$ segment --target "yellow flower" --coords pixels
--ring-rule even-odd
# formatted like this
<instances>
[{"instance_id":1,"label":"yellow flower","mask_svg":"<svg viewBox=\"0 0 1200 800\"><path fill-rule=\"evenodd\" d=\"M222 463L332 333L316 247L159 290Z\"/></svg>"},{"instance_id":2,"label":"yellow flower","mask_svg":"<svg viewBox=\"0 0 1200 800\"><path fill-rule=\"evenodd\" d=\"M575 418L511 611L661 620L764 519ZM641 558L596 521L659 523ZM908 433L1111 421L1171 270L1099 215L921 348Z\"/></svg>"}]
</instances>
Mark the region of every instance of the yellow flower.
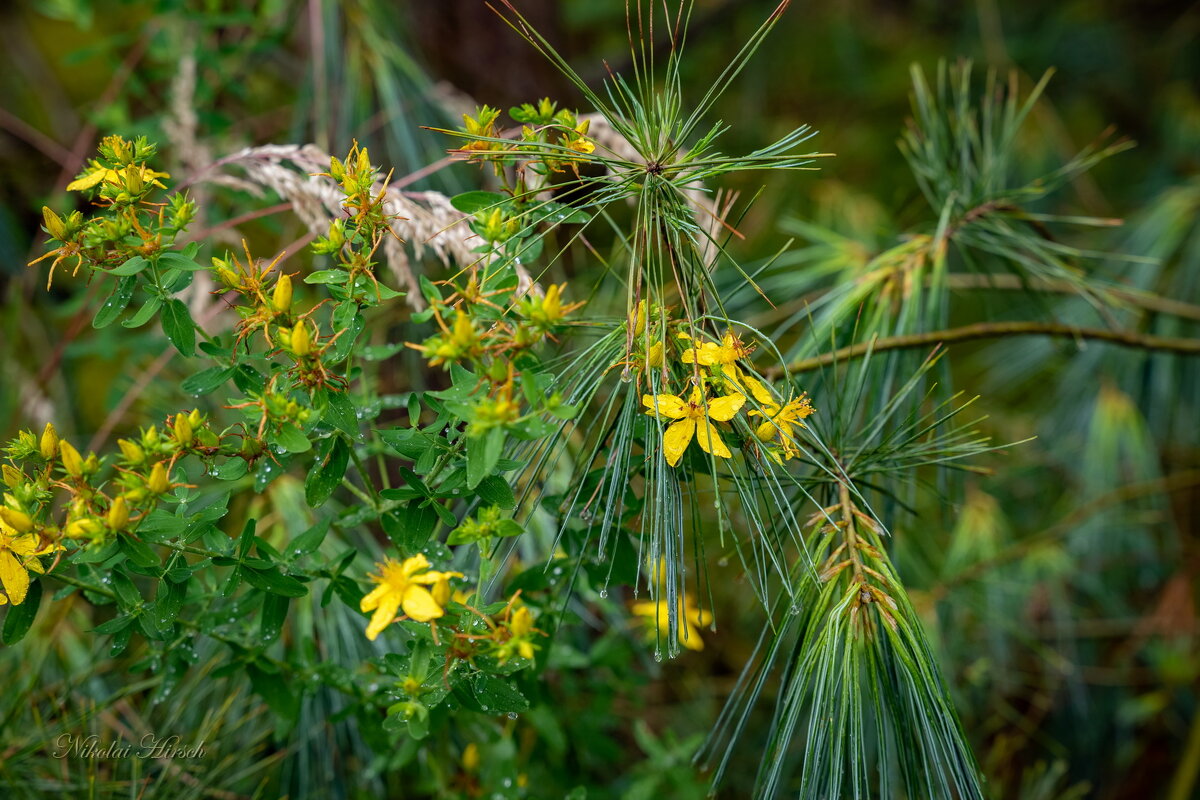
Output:
<instances>
[{"instance_id":1,"label":"yellow flower","mask_svg":"<svg viewBox=\"0 0 1200 800\"><path fill-rule=\"evenodd\" d=\"M21 604L25 599L30 583L29 572L41 573L45 571L36 557L60 549L54 545L39 548L39 537L32 533L20 533L0 518L0 582L5 592L0 594L0 606L11 601L15 605Z\"/></svg>"},{"instance_id":2,"label":"yellow flower","mask_svg":"<svg viewBox=\"0 0 1200 800\"><path fill-rule=\"evenodd\" d=\"M393 622L398 611L402 609L407 616L418 622L426 622L440 617L445 613L426 586L451 577L462 577L461 573L429 571L430 564L424 555L418 554L401 563L389 558L376 565L380 570L379 574L369 576L378 586L361 599L360 608L363 612L375 611L366 631L367 639L374 641L383 629Z\"/></svg>"},{"instance_id":3,"label":"yellow flower","mask_svg":"<svg viewBox=\"0 0 1200 800\"><path fill-rule=\"evenodd\" d=\"M743 405L746 398L741 395L729 395L706 400L698 386L694 387L688 402L671 394L643 395L642 402L648 409L645 414L677 420L667 428L663 438L664 454L669 465L673 467L677 465L695 435L704 451L721 458L730 458L732 454L719 435L712 421L729 421Z\"/></svg>"},{"instance_id":4,"label":"yellow flower","mask_svg":"<svg viewBox=\"0 0 1200 800\"><path fill-rule=\"evenodd\" d=\"M168 173L154 171L143 165L139 166L128 166L119 171L106 168L98 161L92 160L88 169L66 187L67 191L80 191L92 188L102 183L108 183L114 185L122 185L118 178L123 175L126 181L126 185L135 185L139 187L146 182L161 188L167 188L157 179L170 177Z\"/></svg>"},{"instance_id":5,"label":"yellow flower","mask_svg":"<svg viewBox=\"0 0 1200 800\"><path fill-rule=\"evenodd\" d=\"M713 342L704 342L697 348L689 348L682 353L681 358L682 363L697 363L704 366L727 365L734 364L737 360L749 356L753 351L753 346L744 345L739 338L735 337L732 333L726 333L720 344Z\"/></svg>"},{"instance_id":6,"label":"yellow flower","mask_svg":"<svg viewBox=\"0 0 1200 800\"><path fill-rule=\"evenodd\" d=\"M678 624L678 642L692 651L701 651L704 645L698 631L699 627L710 625L714 618L709 611L698 609L689 596L680 601L677 616ZM656 600L635 603L632 607L633 614L647 618L643 621L653 636L658 631L667 629L669 625L668 602L663 598Z\"/></svg>"},{"instance_id":7,"label":"yellow flower","mask_svg":"<svg viewBox=\"0 0 1200 800\"><path fill-rule=\"evenodd\" d=\"M571 133L563 137L563 144L569 149L585 155L595 152L595 144L586 137L590 124L590 120L585 120L578 124Z\"/></svg>"},{"instance_id":8,"label":"yellow flower","mask_svg":"<svg viewBox=\"0 0 1200 800\"><path fill-rule=\"evenodd\" d=\"M767 421L762 422L755 431L756 437L764 442L769 442L778 437L786 455L790 458L798 453L794 440L794 426L806 427L802 420L813 414L815 410L811 405L806 395L802 394L799 398L793 400L782 406L775 403L764 403L761 411L757 410L749 412L751 416L764 417Z\"/></svg>"}]
</instances>

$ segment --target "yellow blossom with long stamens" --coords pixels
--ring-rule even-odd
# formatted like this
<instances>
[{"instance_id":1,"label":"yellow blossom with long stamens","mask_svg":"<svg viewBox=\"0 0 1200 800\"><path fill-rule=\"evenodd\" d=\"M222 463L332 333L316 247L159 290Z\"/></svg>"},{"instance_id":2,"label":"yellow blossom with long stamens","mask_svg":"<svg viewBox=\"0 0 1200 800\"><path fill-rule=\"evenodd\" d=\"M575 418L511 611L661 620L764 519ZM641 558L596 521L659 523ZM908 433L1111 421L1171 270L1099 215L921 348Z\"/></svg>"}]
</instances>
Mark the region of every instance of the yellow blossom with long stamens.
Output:
<instances>
[{"instance_id":1,"label":"yellow blossom with long stamens","mask_svg":"<svg viewBox=\"0 0 1200 800\"><path fill-rule=\"evenodd\" d=\"M790 458L798 453L794 440L794 427L806 427L802 420L816 412L805 394L781 406L774 403L764 403L762 409L749 412L751 416L758 416L766 418L755 430L756 437L763 442L769 442L778 438L786 455Z\"/></svg>"},{"instance_id":2,"label":"yellow blossom with long stamens","mask_svg":"<svg viewBox=\"0 0 1200 800\"><path fill-rule=\"evenodd\" d=\"M731 458L732 454L718 433L713 421L730 421L745 402L745 396L739 394L706 399L699 387L694 387L688 400L669 394L643 395L642 401L648 415L676 420L666 430L663 437L664 454L669 465L673 467L677 465L692 439L696 438L704 451L721 458Z\"/></svg>"},{"instance_id":3,"label":"yellow blossom with long stamens","mask_svg":"<svg viewBox=\"0 0 1200 800\"><path fill-rule=\"evenodd\" d=\"M681 362L686 363L697 363L704 366L729 365L734 364L737 360L748 357L753 351L753 346L747 346L737 337L730 333L726 333L719 344L714 342L703 342L697 347L689 348L681 354Z\"/></svg>"},{"instance_id":4,"label":"yellow blossom with long stamens","mask_svg":"<svg viewBox=\"0 0 1200 800\"><path fill-rule=\"evenodd\" d=\"M376 565L380 570L378 574L369 576L378 586L361 599L360 608L363 612L375 612L366 630L368 640L375 640L381 631L393 622L400 609L410 618L419 622L426 622L443 616L444 610L427 587L452 577L462 577L461 573L429 570L430 563L422 553L405 560L401 563L389 558Z\"/></svg>"}]
</instances>

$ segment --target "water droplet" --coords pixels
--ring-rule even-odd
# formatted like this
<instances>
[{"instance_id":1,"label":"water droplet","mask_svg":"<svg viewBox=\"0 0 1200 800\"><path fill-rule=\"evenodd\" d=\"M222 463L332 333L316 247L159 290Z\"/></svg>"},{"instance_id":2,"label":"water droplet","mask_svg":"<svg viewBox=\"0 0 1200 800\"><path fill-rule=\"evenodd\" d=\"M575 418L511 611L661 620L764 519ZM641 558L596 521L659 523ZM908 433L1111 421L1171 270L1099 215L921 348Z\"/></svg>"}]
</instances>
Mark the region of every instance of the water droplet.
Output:
<instances>
[{"instance_id":1,"label":"water droplet","mask_svg":"<svg viewBox=\"0 0 1200 800\"><path fill-rule=\"evenodd\" d=\"M481 704L481 710L485 712L489 710L489 706L485 705L486 704Z\"/></svg>"},{"instance_id":2,"label":"water droplet","mask_svg":"<svg viewBox=\"0 0 1200 800\"><path fill-rule=\"evenodd\" d=\"M599 591L599 597L603 599L607 598L608 594L607 588L601 588Z\"/></svg>"},{"instance_id":3,"label":"water droplet","mask_svg":"<svg viewBox=\"0 0 1200 800\"><path fill-rule=\"evenodd\" d=\"M557 575L555 576L561 575L563 571L561 567L556 567L552 572L552 574Z\"/></svg>"},{"instance_id":4,"label":"water droplet","mask_svg":"<svg viewBox=\"0 0 1200 800\"><path fill-rule=\"evenodd\" d=\"M729 563L728 558L722 557L717 562L719 567L727 567Z\"/></svg>"},{"instance_id":5,"label":"water droplet","mask_svg":"<svg viewBox=\"0 0 1200 800\"><path fill-rule=\"evenodd\" d=\"M660 648L656 645L654 652L654 658L656 662L661 662L663 658L662 652Z\"/></svg>"},{"instance_id":6,"label":"water droplet","mask_svg":"<svg viewBox=\"0 0 1200 800\"><path fill-rule=\"evenodd\" d=\"M626 383L630 383L632 380L632 376L630 368L627 366L621 371L620 378L621 382Z\"/></svg>"},{"instance_id":7,"label":"water droplet","mask_svg":"<svg viewBox=\"0 0 1200 800\"><path fill-rule=\"evenodd\" d=\"M518 714L514 712L509 712L507 715L508 719L512 720L516 720L518 718ZM507 782L506 785L508 785Z\"/></svg>"}]
</instances>

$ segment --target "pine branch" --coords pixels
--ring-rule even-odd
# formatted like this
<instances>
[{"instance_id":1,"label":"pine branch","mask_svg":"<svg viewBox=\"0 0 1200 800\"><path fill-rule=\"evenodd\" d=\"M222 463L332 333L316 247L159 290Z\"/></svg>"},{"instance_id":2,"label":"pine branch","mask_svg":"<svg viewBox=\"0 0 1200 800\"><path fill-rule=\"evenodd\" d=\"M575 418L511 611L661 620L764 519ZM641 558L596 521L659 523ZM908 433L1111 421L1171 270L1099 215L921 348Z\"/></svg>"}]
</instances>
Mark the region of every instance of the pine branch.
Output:
<instances>
[{"instance_id":1,"label":"pine branch","mask_svg":"<svg viewBox=\"0 0 1200 800\"><path fill-rule=\"evenodd\" d=\"M806 372L838 362L858 358L868 354L888 350L909 349L981 339L1028 335L1100 340L1127 347L1191 355L1200 355L1200 339L1177 337L1162 337L1131 331L1080 327L1061 324L1024 321L979 323L937 331L884 338L857 343L817 357L800 360L788 366L788 370L793 373ZM763 371L766 376L777 379L783 372L782 368L774 367Z\"/></svg>"}]
</instances>

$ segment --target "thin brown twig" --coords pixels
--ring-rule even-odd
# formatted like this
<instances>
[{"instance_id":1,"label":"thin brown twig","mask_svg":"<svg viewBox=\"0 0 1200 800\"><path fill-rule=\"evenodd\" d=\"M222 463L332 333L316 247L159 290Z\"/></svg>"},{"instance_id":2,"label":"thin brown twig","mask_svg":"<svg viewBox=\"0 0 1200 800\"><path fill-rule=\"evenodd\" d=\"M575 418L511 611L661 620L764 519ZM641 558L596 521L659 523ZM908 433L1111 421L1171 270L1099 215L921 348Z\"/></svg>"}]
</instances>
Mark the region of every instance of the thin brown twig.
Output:
<instances>
[{"instance_id":1,"label":"thin brown twig","mask_svg":"<svg viewBox=\"0 0 1200 800\"><path fill-rule=\"evenodd\" d=\"M1028 335L1103 341L1121 346L1189 355L1200 355L1200 339L1154 336L1133 331L1078 327L1065 324L1023 321L977 323L949 329L883 338L878 337L814 357L797 361L787 367L790 373L802 373L843 361L859 358L877 352L948 344L981 339ZM762 374L775 379L784 373L783 367L766 368Z\"/></svg>"},{"instance_id":2,"label":"thin brown twig","mask_svg":"<svg viewBox=\"0 0 1200 800\"><path fill-rule=\"evenodd\" d=\"M62 167L66 167L71 156L71 151L46 134L38 130L28 123L0 106L0 129L6 130L14 136L24 141L51 159L55 161Z\"/></svg>"}]
</instances>

